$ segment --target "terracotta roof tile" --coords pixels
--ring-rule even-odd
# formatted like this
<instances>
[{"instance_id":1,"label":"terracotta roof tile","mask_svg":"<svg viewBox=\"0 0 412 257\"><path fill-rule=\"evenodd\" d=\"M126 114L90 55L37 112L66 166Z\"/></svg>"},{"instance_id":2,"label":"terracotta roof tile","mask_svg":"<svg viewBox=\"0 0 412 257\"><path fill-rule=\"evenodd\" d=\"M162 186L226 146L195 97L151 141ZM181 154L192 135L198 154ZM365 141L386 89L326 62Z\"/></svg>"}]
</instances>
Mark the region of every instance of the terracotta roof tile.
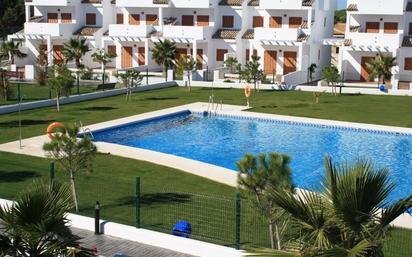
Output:
<instances>
[{"instance_id":1,"label":"terracotta roof tile","mask_svg":"<svg viewBox=\"0 0 412 257\"><path fill-rule=\"evenodd\" d=\"M92 27L87 26L83 27L74 33L74 35L85 36L92 36L100 29L102 28L100 27Z\"/></svg>"},{"instance_id":2,"label":"terracotta roof tile","mask_svg":"<svg viewBox=\"0 0 412 257\"><path fill-rule=\"evenodd\" d=\"M243 34L242 39L254 39L254 29L249 29Z\"/></svg>"},{"instance_id":3,"label":"terracotta roof tile","mask_svg":"<svg viewBox=\"0 0 412 257\"><path fill-rule=\"evenodd\" d=\"M249 1L248 6L259 6L260 4L260 0L250 0L250 3Z\"/></svg>"},{"instance_id":4,"label":"terracotta roof tile","mask_svg":"<svg viewBox=\"0 0 412 257\"><path fill-rule=\"evenodd\" d=\"M351 26L350 28L350 32L359 32L361 27L359 26Z\"/></svg>"},{"instance_id":5,"label":"terracotta roof tile","mask_svg":"<svg viewBox=\"0 0 412 257\"><path fill-rule=\"evenodd\" d=\"M353 42L352 39L345 39L344 42L344 46L351 46Z\"/></svg>"},{"instance_id":6,"label":"terracotta roof tile","mask_svg":"<svg viewBox=\"0 0 412 257\"><path fill-rule=\"evenodd\" d=\"M347 9L347 11L358 11L358 7L357 4L350 4Z\"/></svg>"},{"instance_id":7,"label":"terracotta roof tile","mask_svg":"<svg viewBox=\"0 0 412 257\"><path fill-rule=\"evenodd\" d=\"M87 4L101 4L102 2L102 0L82 0L82 2L80 3Z\"/></svg>"},{"instance_id":8,"label":"terracotta roof tile","mask_svg":"<svg viewBox=\"0 0 412 257\"><path fill-rule=\"evenodd\" d=\"M310 37L311 36L304 33L302 33L298 36L297 41L300 42L307 41Z\"/></svg>"},{"instance_id":9,"label":"terracotta roof tile","mask_svg":"<svg viewBox=\"0 0 412 257\"><path fill-rule=\"evenodd\" d=\"M337 35L345 35L346 25L346 23L338 23L336 25L335 23L334 29L334 33L332 34Z\"/></svg>"},{"instance_id":10,"label":"terracotta roof tile","mask_svg":"<svg viewBox=\"0 0 412 257\"><path fill-rule=\"evenodd\" d=\"M212 38L215 39L236 39L237 36L240 31L241 30L229 29L220 29L214 34Z\"/></svg>"},{"instance_id":11,"label":"terracotta roof tile","mask_svg":"<svg viewBox=\"0 0 412 257\"><path fill-rule=\"evenodd\" d=\"M169 2L169 0L153 0L153 4L168 4Z\"/></svg>"},{"instance_id":12,"label":"terracotta roof tile","mask_svg":"<svg viewBox=\"0 0 412 257\"><path fill-rule=\"evenodd\" d=\"M219 5L224 6L241 6L243 2L243 0L221 0L219 3Z\"/></svg>"},{"instance_id":13,"label":"terracotta roof tile","mask_svg":"<svg viewBox=\"0 0 412 257\"><path fill-rule=\"evenodd\" d=\"M313 5L314 1L315 0L302 0L302 6L308 7Z\"/></svg>"}]
</instances>

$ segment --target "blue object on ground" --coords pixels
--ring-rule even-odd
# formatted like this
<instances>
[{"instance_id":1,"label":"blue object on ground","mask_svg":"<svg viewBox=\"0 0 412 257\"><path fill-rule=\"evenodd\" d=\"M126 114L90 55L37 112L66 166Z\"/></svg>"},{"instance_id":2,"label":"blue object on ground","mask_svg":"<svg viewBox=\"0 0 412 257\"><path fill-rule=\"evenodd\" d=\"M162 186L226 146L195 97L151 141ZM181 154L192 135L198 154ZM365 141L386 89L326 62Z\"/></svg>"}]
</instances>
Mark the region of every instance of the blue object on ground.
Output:
<instances>
[{"instance_id":1,"label":"blue object on ground","mask_svg":"<svg viewBox=\"0 0 412 257\"><path fill-rule=\"evenodd\" d=\"M379 87L380 91L385 92L385 85L383 84L382 83Z\"/></svg>"},{"instance_id":2,"label":"blue object on ground","mask_svg":"<svg viewBox=\"0 0 412 257\"><path fill-rule=\"evenodd\" d=\"M134 256L129 256L124 254L118 253L119 254L115 254L114 257L132 257Z\"/></svg>"},{"instance_id":3,"label":"blue object on ground","mask_svg":"<svg viewBox=\"0 0 412 257\"><path fill-rule=\"evenodd\" d=\"M189 238L189 237L191 234L192 230L191 225L189 222L185 221L180 221L176 223L172 230L172 234L176 236L184 237L185 238Z\"/></svg>"}]
</instances>

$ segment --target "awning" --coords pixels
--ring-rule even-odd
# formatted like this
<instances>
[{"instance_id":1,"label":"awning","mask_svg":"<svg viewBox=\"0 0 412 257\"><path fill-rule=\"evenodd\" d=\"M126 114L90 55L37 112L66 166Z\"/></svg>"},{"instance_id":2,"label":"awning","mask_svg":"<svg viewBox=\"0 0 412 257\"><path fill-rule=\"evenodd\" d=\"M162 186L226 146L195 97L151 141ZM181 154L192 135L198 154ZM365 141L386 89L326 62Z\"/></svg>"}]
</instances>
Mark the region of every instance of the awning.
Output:
<instances>
[{"instance_id":1,"label":"awning","mask_svg":"<svg viewBox=\"0 0 412 257\"><path fill-rule=\"evenodd\" d=\"M188 44L193 43L194 39L192 38L176 38L160 37L161 38L157 37L153 37L150 39L154 42L159 42L160 40L164 41L163 40L167 39L175 43L184 43Z\"/></svg>"},{"instance_id":2,"label":"awning","mask_svg":"<svg viewBox=\"0 0 412 257\"><path fill-rule=\"evenodd\" d=\"M262 44L262 45L271 46L298 46L300 42L299 42L295 40L260 40Z\"/></svg>"},{"instance_id":3,"label":"awning","mask_svg":"<svg viewBox=\"0 0 412 257\"><path fill-rule=\"evenodd\" d=\"M387 46L374 46L368 45L351 45L349 48L353 51L373 52L393 52L393 50L391 47Z\"/></svg>"},{"instance_id":4,"label":"awning","mask_svg":"<svg viewBox=\"0 0 412 257\"><path fill-rule=\"evenodd\" d=\"M335 38L331 38L329 39L323 39L322 42L323 45L336 46L342 46L344 44L344 40L343 38L341 39Z\"/></svg>"},{"instance_id":5,"label":"awning","mask_svg":"<svg viewBox=\"0 0 412 257\"><path fill-rule=\"evenodd\" d=\"M113 41L124 42L143 42L148 38L142 37L138 37L120 36L108 36L104 38L106 38Z\"/></svg>"},{"instance_id":6,"label":"awning","mask_svg":"<svg viewBox=\"0 0 412 257\"><path fill-rule=\"evenodd\" d=\"M9 35L8 38L19 39L29 39L42 40L47 39L48 36L49 38L49 35L43 34L32 34L18 33L14 33L16 34Z\"/></svg>"}]
</instances>

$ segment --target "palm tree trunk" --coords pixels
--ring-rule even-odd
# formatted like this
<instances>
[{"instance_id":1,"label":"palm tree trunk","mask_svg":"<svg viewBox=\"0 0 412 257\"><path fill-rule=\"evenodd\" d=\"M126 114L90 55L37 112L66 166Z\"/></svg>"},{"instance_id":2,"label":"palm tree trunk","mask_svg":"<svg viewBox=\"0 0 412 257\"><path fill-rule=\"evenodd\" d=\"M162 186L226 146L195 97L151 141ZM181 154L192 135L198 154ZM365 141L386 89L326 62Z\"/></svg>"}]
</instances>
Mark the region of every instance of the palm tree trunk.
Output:
<instances>
[{"instance_id":1,"label":"palm tree trunk","mask_svg":"<svg viewBox=\"0 0 412 257\"><path fill-rule=\"evenodd\" d=\"M80 87L79 89L80 75L78 70L77 73L77 94L80 95Z\"/></svg>"},{"instance_id":2,"label":"palm tree trunk","mask_svg":"<svg viewBox=\"0 0 412 257\"><path fill-rule=\"evenodd\" d=\"M102 84L105 84L105 65L103 65L103 70L102 68L103 72L102 79L102 81L103 79Z\"/></svg>"},{"instance_id":3,"label":"palm tree trunk","mask_svg":"<svg viewBox=\"0 0 412 257\"><path fill-rule=\"evenodd\" d=\"M60 104L59 99L60 101L60 95L58 91L56 91L56 103L57 111L60 112Z\"/></svg>"},{"instance_id":4,"label":"palm tree trunk","mask_svg":"<svg viewBox=\"0 0 412 257\"><path fill-rule=\"evenodd\" d=\"M167 77L167 68L166 64L164 64L163 69L165 80L166 82L168 78Z\"/></svg>"},{"instance_id":5,"label":"palm tree trunk","mask_svg":"<svg viewBox=\"0 0 412 257\"><path fill-rule=\"evenodd\" d=\"M70 174L71 186L72 190L73 198L74 203L76 212L80 211L78 209L77 195L76 193L75 178L73 173L71 170Z\"/></svg>"},{"instance_id":6,"label":"palm tree trunk","mask_svg":"<svg viewBox=\"0 0 412 257\"><path fill-rule=\"evenodd\" d=\"M190 73L188 70L188 79L189 93L191 90L191 82Z\"/></svg>"},{"instance_id":7,"label":"palm tree trunk","mask_svg":"<svg viewBox=\"0 0 412 257\"><path fill-rule=\"evenodd\" d=\"M275 235L274 237L273 221L272 223L270 220L269 225L270 240L271 244L271 249L275 249L275 237L274 239Z\"/></svg>"},{"instance_id":8,"label":"palm tree trunk","mask_svg":"<svg viewBox=\"0 0 412 257\"><path fill-rule=\"evenodd\" d=\"M275 227L275 231L277 246L277 250L280 250L281 248L280 234L279 233L278 225L276 223Z\"/></svg>"}]
</instances>

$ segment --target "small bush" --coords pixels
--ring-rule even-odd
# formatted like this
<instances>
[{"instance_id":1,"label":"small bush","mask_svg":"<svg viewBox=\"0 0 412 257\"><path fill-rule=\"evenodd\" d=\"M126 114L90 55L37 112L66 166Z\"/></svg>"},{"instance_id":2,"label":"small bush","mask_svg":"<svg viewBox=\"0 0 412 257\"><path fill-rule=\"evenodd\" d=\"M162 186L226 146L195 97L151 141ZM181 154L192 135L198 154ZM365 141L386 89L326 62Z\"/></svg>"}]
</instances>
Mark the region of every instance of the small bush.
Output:
<instances>
[{"instance_id":1,"label":"small bush","mask_svg":"<svg viewBox=\"0 0 412 257\"><path fill-rule=\"evenodd\" d=\"M83 80L92 80L93 78L93 73L91 69L89 68L82 68L80 71L80 78Z\"/></svg>"}]
</instances>

